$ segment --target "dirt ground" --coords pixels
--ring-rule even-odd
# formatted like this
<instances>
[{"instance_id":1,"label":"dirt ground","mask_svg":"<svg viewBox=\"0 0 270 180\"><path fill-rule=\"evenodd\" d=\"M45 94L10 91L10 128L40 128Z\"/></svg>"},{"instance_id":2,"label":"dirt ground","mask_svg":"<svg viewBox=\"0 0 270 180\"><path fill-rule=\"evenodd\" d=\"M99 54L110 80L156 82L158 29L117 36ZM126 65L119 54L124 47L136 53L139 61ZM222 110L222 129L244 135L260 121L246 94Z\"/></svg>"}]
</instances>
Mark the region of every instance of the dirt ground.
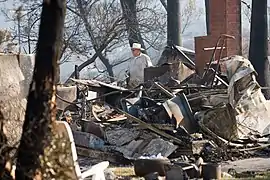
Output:
<instances>
[{"instance_id":1,"label":"dirt ground","mask_svg":"<svg viewBox=\"0 0 270 180\"><path fill-rule=\"evenodd\" d=\"M228 169L232 168L236 170L238 172L252 171L256 172L261 171L263 172L270 171L270 158L253 158L249 159L245 159L236 161L229 161L222 164L222 170L227 173Z\"/></svg>"},{"instance_id":2,"label":"dirt ground","mask_svg":"<svg viewBox=\"0 0 270 180\"><path fill-rule=\"evenodd\" d=\"M270 158L250 158L252 159L247 159L235 161L230 161L222 163L221 166L222 172L228 172L229 169L234 169L236 173L235 176L237 178L230 178L233 179L270 179ZM133 167L111 167L110 170L119 178L117 179L126 180L138 180L143 179L145 178L140 178L135 176L135 173Z\"/></svg>"}]
</instances>

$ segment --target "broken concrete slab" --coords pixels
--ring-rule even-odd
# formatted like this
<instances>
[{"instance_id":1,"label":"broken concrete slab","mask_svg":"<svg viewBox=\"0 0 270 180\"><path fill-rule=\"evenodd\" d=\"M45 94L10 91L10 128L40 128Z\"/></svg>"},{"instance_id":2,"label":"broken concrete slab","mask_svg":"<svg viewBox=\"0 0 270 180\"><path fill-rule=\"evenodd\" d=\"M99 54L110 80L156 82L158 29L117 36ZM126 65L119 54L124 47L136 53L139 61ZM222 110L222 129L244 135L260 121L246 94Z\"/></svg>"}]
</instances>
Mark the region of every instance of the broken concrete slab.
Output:
<instances>
[{"instance_id":1,"label":"broken concrete slab","mask_svg":"<svg viewBox=\"0 0 270 180\"><path fill-rule=\"evenodd\" d=\"M121 152L124 156L125 157L129 159L135 159L134 155L136 155L137 151L140 146L144 141L144 140L134 140L132 141L128 144L124 146L120 147L116 147L115 150ZM139 156L138 154L137 156Z\"/></svg>"},{"instance_id":2,"label":"broken concrete slab","mask_svg":"<svg viewBox=\"0 0 270 180\"><path fill-rule=\"evenodd\" d=\"M90 148L97 149L103 149L104 147L105 142L100 138L92 134L84 132L76 131L72 131L75 142L76 145L79 146Z\"/></svg>"},{"instance_id":3,"label":"broken concrete slab","mask_svg":"<svg viewBox=\"0 0 270 180\"><path fill-rule=\"evenodd\" d=\"M168 141L166 141L160 138L156 139L153 139L141 152L141 154L146 155L150 155L148 156L154 155L158 155L160 153L163 157L167 157L175 151L175 150L179 147Z\"/></svg>"},{"instance_id":4,"label":"broken concrete slab","mask_svg":"<svg viewBox=\"0 0 270 180\"><path fill-rule=\"evenodd\" d=\"M160 154L163 157L167 157L173 153L173 152L179 147L168 141L166 141L160 138L155 138L157 139L143 140L134 140L132 141L128 144L124 146L119 147L115 147L115 150L119 152L123 153L124 157L128 159L132 159L134 160L142 158L156 156Z\"/></svg>"},{"instance_id":5,"label":"broken concrete slab","mask_svg":"<svg viewBox=\"0 0 270 180\"><path fill-rule=\"evenodd\" d=\"M21 136L24 118L26 107L27 101L20 96L22 91L20 84L24 79L24 77L19 65L19 63L16 55L8 54L0 55L0 59L1 66L0 67L0 110L3 115L3 121L4 127L8 130L7 135L8 140L8 144L12 146L17 146Z\"/></svg>"},{"instance_id":6,"label":"broken concrete slab","mask_svg":"<svg viewBox=\"0 0 270 180\"><path fill-rule=\"evenodd\" d=\"M1 101L5 101L15 97L19 97L21 93L21 91L20 82L24 80L24 77L22 72L19 66L18 60L16 56L14 55L0 55L0 64L1 62L0 71L0 97Z\"/></svg>"},{"instance_id":7,"label":"broken concrete slab","mask_svg":"<svg viewBox=\"0 0 270 180\"><path fill-rule=\"evenodd\" d=\"M82 147L77 146L76 149L78 155L85 157L89 157L90 161L89 159L88 162L91 161L91 162L96 160L96 162L104 161L108 161L114 164L129 165L130 165L130 161L122 156L122 155L115 153L106 152L98 150Z\"/></svg>"},{"instance_id":8,"label":"broken concrete slab","mask_svg":"<svg viewBox=\"0 0 270 180\"><path fill-rule=\"evenodd\" d=\"M139 137L140 133L141 132L134 128L116 128L114 129L106 130L105 133L106 138L109 144L119 146L121 146L129 142L130 142L138 137Z\"/></svg>"}]
</instances>

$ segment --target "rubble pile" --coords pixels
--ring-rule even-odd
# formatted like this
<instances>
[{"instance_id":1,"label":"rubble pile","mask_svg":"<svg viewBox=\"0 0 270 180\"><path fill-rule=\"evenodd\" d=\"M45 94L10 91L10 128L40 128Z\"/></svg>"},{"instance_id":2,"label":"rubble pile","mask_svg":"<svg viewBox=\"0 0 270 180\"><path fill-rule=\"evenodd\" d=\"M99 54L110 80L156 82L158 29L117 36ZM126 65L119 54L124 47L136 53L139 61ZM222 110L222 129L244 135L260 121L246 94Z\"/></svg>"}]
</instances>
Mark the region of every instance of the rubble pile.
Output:
<instances>
[{"instance_id":1,"label":"rubble pile","mask_svg":"<svg viewBox=\"0 0 270 180\"><path fill-rule=\"evenodd\" d=\"M98 152L97 159L109 161L116 164L134 163L134 169L137 176L145 176L156 172L164 176L175 171L191 178L203 176L207 172L215 170L213 176L220 177L222 173L219 166L219 162L263 155L269 151L270 118L269 103L265 98L256 80L256 73L251 63L246 59L240 56L232 56L220 60L216 65L216 69L209 66L201 78L196 73L189 75L186 79L171 86L163 82L154 81L143 84L136 89L128 89L92 80L73 80L78 86L85 86L78 96L76 101L70 102L78 110L68 113L64 113L64 121L68 116L72 116L71 126L78 153L82 155L88 156ZM86 98L89 91L96 91L98 97ZM68 109L62 108L63 113Z\"/></svg>"}]
</instances>

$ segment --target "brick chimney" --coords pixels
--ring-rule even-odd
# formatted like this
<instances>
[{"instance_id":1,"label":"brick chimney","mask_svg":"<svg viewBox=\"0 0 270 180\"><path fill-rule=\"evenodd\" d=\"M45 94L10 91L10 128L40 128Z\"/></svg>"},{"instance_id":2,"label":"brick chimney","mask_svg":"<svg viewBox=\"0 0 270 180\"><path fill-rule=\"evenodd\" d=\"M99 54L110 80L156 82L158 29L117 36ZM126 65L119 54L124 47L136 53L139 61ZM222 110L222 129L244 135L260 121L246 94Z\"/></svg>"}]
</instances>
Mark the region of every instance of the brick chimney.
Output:
<instances>
[{"instance_id":1,"label":"brick chimney","mask_svg":"<svg viewBox=\"0 0 270 180\"><path fill-rule=\"evenodd\" d=\"M199 73L202 74L206 63L208 63L214 50L209 50L205 51L204 48L210 48L215 47L216 43L218 39L221 34L226 34L234 36L235 40L231 39L227 39L225 45L225 49L223 49L222 57L226 57L232 55L242 55L242 49L241 26L241 0L209 0L209 34L206 36L195 37L195 61L196 67ZM216 58L220 57L219 56L220 50L217 50L216 54Z\"/></svg>"}]
</instances>

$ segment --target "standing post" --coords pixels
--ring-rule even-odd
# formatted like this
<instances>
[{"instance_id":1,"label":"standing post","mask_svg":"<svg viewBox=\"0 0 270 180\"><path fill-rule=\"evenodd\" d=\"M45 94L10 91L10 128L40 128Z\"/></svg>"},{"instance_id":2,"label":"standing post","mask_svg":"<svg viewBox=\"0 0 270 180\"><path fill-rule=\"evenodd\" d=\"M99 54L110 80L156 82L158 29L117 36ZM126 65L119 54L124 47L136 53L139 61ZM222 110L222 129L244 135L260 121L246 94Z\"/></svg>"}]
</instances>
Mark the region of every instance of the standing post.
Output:
<instances>
[{"instance_id":1,"label":"standing post","mask_svg":"<svg viewBox=\"0 0 270 180\"><path fill-rule=\"evenodd\" d=\"M78 66L79 65L75 65L75 79L80 79L79 71Z\"/></svg>"},{"instance_id":2,"label":"standing post","mask_svg":"<svg viewBox=\"0 0 270 180\"><path fill-rule=\"evenodd\" d=\"M258 74L258 75L257 79L260 85L264 87L270 84L268 81L269 81L269 73L268 52L268 29L267 22L268 24L267 17L267 0L253 0L252 3L251 23L250 40L249 58L255 69ZM270 94L268 91L264 91L264 95L265 94L268 99Z\"/></svg>"},{"instance_id":3,"label":"standing post","mask_svg":"<svg viewBox=\"0 0 270 180\"><path fill-rule=\"evenodd\" d=\"M80 77L79 72L80 72L78 67L80 66L76 65L75 66L75 71L74 69L75 75L75 79L80 79ZM80 97L80 91L79 90L78 83L76 83L77 95L76 93L77 98L75 99L79 99Z\"/></svg>"},{"instance_id":4,"label":"standing post","mask_svg":"<svg viewBox=\"0 0 270 180\"><path fill-rule=\"evenodd\" d=\"M21 23L21 18L22 6L21 6L16 10L18 25L18 39L19 51L19 55L21 52L21 25L20 27Z\"/></svg>"},{"instance_id":5,"label":"standing post","mask_svg":"<svg viewBox=\"0 0 270 180\"><path fill-rule=\"evenodd\" d=\"M209 19L209 14L210 8L210 4L209 0L204 0L205 2L205 11L206 25L207 35L210 35L210 27L209 22L210 24Z\"/></svg>"},{"instance_id":6,"label":"standing post","mask_svg":"<svg viewBox=\"0 0 270 180\"><path fill-rule=\"evenodd\" d=\"M170 45L172 44L180 46L182 45L181 38L181 13L180 4L180 0L167 0L167 45L171 46Z\"/></svg>"}]
</instances>

